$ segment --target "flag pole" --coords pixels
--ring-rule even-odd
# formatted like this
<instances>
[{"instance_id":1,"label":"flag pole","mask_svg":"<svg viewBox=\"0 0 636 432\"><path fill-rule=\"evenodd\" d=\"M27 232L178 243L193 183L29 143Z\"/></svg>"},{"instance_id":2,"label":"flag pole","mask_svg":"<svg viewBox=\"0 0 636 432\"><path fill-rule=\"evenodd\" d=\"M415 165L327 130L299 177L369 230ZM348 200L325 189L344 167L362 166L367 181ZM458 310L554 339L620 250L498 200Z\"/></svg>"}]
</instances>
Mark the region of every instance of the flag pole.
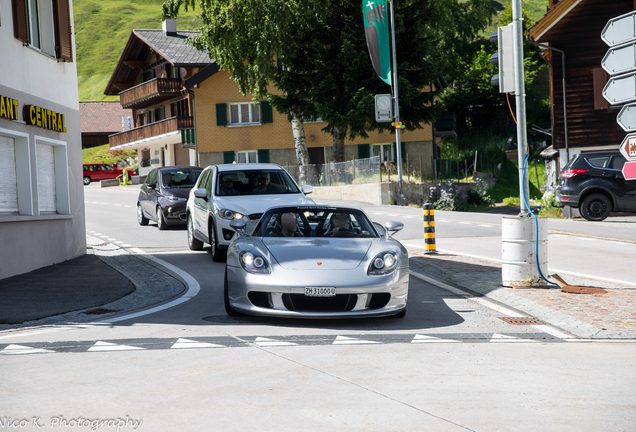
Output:
<instances>
[{"instance_id":1,"label":"flag pole","mask_svg":"<svg viewBox=\"0 0 636 432\"><path fill-rule=\"evenodd\" d=\"M393 4L395 0L388 0L390 7L390 22L391 28L392 50L393 76L392 85L394 104L394 122L399 124L400 120L399 111L398 82L397 64L396 55L396 49L394 15L394 9ZM398 182L400 203L404 201L403 188L402 163L401 144L401 129L398 125L395 130L396 140L396 154L397 160Z\"/></svg>"}]
</instances>

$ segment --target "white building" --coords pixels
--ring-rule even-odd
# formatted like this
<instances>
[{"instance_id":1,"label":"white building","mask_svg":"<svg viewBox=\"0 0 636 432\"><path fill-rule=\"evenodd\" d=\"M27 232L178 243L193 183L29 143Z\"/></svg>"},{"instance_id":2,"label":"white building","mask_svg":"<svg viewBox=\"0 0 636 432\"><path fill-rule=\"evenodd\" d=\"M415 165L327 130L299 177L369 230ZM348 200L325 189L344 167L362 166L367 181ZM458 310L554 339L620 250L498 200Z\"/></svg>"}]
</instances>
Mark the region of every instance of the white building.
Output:
<instances>
[{"instance_id":1,"label":"white building","mask_svg":"<svg viewBox=\"0 0 636 432\"><path fill-rule=\"evenodd\" d=\"M77 70L75 59L72 0L0 0L0 57L4 66L0 78L0 279L23 273L80 256L86 252L85 221Z\"/></svg>"}]
</instances>

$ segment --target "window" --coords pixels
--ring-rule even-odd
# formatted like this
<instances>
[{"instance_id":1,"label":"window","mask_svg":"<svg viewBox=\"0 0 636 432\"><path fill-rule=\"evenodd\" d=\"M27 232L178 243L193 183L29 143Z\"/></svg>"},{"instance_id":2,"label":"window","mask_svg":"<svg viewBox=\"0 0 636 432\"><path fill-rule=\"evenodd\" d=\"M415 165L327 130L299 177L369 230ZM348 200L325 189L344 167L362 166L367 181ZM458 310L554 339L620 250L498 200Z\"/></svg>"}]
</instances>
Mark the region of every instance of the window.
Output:
<instances>
[{"instance_id":1,"label":"window","mask_svg":"<svg viewBox=\"0 0 636 432\"><path fill-rule=\"evenodd\" d=\"M15 143L13 138L0 136L0 170L3 174L0 178L0 213L11 212L18 212L18 198L16 174Z\"/></svg>"},{"instance_id":2,"label":"window","mask_svg":"<svg viewBox=\"0 0 636 432\"><path fill-rule=\"evenodd\" d=\"M14 25L15 37L24 43L40 51L45 54L65 62L72 62L72 39L69 0L13 0L14 12Z\"/></svg>"},{"instance_id":3,"label":"window","mask_svg":"<svg viewBox=\"0 0 636 432\"><path fill-rule=\"evenodd\" d=\"M395 160L394 149L393 144L378 144L372 146L372 152L373 157L380 156L380 162L394 162Z\"/></svg>"},{"instance_id":4,"label":"window","mask_svg":"<svg viewBox=\"0 0 636 432\"><path fill-rule=\"evenodd\" d=\"M181 117L185 117L190 115L189 112L188 100L187 99L183 99L183 100L176 102L172 103L170 106L171 117L175 117L176 116Z\"/></svg>"},{"instance_id":5,"label":"window","mask_svg":"<svg viewBox=\"0 0 636 432\"><path fill-rule=\"evenodd\" d=\"M38 180L37 184L38 188L38 203L40 212L56 212L56 190L55 167L54 147L46 144L36 143L37 166Z\"/></svg>"},{"instance_id":6,"label":"window","mask_svg":"<svg viewBox=\"0 0 636 432\"><path fill-rule=\"evenodd\" d=\"M600 157L586 158L589 164L595 167L600 168L605 168L608 166L609 160L609 156L605 157Z\"/></svg>"},{"instance_id":7,"label":"window","mask_svg":"<svg viewBox=\"0 0 636 432\"><path fill-rule=\"evenodd\" d=\"M237 163L258 163L257 151L238 151L237 154Z\"/></svg>"},{"instance_id":8,"label":"window","mask_svg":"<svg viewBox=\"0 0 636 432\"><path fill-rule=\"evenodd\" d=\"M230 125L257 124L261 122L260 109L260 103L229 103L230 113Z\"/></svg>"}]
</instances>

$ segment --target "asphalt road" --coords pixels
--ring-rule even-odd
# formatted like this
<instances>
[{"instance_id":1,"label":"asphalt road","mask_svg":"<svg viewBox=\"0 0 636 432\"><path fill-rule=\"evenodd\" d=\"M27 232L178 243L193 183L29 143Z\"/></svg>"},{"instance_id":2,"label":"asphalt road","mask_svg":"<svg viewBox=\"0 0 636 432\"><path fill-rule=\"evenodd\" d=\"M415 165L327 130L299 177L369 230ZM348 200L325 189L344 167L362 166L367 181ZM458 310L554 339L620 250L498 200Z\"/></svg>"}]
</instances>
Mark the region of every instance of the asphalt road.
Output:
<instances>
[{"instance_id":1,"label":"asphalt road","mask_svg":"<svg viewBox=\"0 0 636 432\"><path fill-rule=\"evenodd\" d=\"M25 419L55 430L77 430L70 420L120 420L126 422L119 430L176 431L299 431L496 431L630 431L636 423L634 387L636 352L634 343L573 341L538 326L511 326L500 319L507 311L496 304L460 296L412 276L407 315L404 319L296 320L227 317L223 311L222 286L223 264L213 263L207 250L192 253L187 247L185 229L177 228L159 232L154 224L137 226L135 208L137 192L134 187L105 189L85 187L87 233L132 251L143 251L187 274L201 289L195 297L175 307L110 324L36 328L0 334L0 344L26 345L42 353L0 356L0 418ZM496 215L435 212L438 220L449 219L437 225L439 244L485 253L500 233ZM420 238L421 209L368 206L364 209L378 222L399 218L407 225L395 238L413 242ZM579 241L585 233L569 233L564 239ZM598 265L614 257L595 254ZM106 424L95 430L118 430ZM575 230L588 230L580 223Z\"/></svg>"}]
</instances>

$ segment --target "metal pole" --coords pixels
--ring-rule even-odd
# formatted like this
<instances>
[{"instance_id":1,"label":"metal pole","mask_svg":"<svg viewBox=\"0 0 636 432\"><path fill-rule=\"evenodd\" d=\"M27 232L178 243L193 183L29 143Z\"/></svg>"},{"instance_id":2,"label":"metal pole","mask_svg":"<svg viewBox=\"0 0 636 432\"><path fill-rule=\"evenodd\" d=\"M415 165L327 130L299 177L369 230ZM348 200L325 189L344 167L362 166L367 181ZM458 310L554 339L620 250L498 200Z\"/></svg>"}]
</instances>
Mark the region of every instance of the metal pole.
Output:
<instances>
[{"instance_id":1,"label":"metal pole","mask_svg":"<svg viewBox=\"0 0 636 432\"><path fill-rule=\"evenodd\" d=\"M530 43L541 48L550 50L558 52L561 54L562 72L563 103L564 129L564 135L567 163L570 159L569 152L568 132L567 111L566 88L565 61L565 52L561 50L545 45L535 42L526 37L526 40Z\"/></svg>"},{"instance_id":2,"label":"metal pole","mask_svg":"<svg viewBox=\"0 0 636 432\"><path fill-rule=\"evenodd\" d=\"M517 120L518 164L519 162L519 187L522 194L529 199L529 188L528 177L524 175L523 168L527 153L527 142L524 75L523 52L522 17L521 0L512 0L512 7L513 29L513 38L514 50L513 50L515 81L515 93ZM520 199L520 212L519 217L530 217L530 211L526 205L525 200Z\"/></svg>"},{"instance_id":3,"label":"metal pole","mask_svg":"<svg viewBox=\"0 0 636 432\"><path fill-rule=\"evenodd\" d=\"M397 63L396 54L395 26L394 24L394 9L393 5L394 1L389 0L390 6L390 21L391 27L392 49L393 77L393 83L394 115L395 113L394 121L400 123L399 110L398 85ZM398 177L399 195L400 200L404 198L402 184L403 180L402 173L401 142L401 137L400 133L401 129L398 127L396 130L396 142L397 164Z\"/></svg>"}]
</instances>

